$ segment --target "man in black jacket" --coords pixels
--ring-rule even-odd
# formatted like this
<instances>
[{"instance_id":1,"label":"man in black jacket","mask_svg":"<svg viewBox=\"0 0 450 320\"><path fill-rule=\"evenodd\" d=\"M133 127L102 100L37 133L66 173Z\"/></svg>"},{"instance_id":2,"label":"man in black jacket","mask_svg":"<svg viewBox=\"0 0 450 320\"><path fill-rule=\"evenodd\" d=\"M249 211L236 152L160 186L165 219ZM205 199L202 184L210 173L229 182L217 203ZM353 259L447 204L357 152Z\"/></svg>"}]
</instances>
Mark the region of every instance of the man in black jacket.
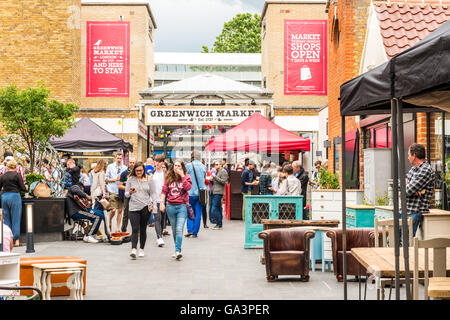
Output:
<instances>
[{"instance_id":1,"label":"man in black jacket","mask_svg":"<svg viewBox=\"0 0 450 320\"><path fill-rule=\"evenodd\" d=\"M301 194L303 197L303 211L302 209L303 215L303 220L308 220L309 217L306 216L305 211L307 195L307 188L309 179L308 174L304 169L301 163L301 161L294 161L292 165L295 177L300 180L302 192Z\"/></svg>"},{"instance_id":2,"label":"man in black jacket","mask_svg":"<svg viewBox=\"0 0 450 320\"><path fill-rule=\"evenodd\" d=\"M69 217L74 220L86 219L91 222L91 226L88 232L83 238L83 242L96 243L100 242L92 236L97 234L99 228L104 218L104 214L99 211L89 210L85 210L80 206L78 204L74 198L75 195L83 199L91 200L91 197L83 192L83 184L79 182L71 186L67 194L66 203Z\"/></svg>"}]
</instances>

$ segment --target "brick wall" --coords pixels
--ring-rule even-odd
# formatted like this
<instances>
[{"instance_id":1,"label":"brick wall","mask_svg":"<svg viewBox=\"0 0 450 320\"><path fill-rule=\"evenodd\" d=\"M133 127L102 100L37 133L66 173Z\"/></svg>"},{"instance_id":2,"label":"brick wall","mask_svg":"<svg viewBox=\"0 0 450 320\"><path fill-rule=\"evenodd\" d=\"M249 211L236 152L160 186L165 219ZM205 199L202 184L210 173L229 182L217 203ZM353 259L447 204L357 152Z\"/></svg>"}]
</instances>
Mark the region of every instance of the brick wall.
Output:
<instances>
[{"instance_id":1,"label":"brick wall","mask_svg":"<svg viewBox=\"0 0 450 320\"><path fill-rule=\"evenodd\" d=\"M327 96L323 96L313 95L309 96L301 95L284 95L284 20L326 20L327 16L325 12L325 3L313 4L302 4L296 3L292 4L286 3L281 4L277 3L268 4L268 7L262 22L266 27L266 31L262 30L262 80L266 79L268 89L274 91L273 100L274 98L274 106L316 106L321 107L327 104ZM296 115L300 115L298 108L293 111ZM314 115L318 116L318 109L317 109Z\"/></svg>"},{"instance_id":2,"label":"brick wall","mask_svg":"<svg viewBox=\"0 0 450 320\"><path fill-rule=\"evenodd\" d=\"M330 171L334 171L334 150L333 145L334 137L341 137L341 127L340 104L338 99L340 95L340 85L358 75L365 38L368 14L370 0L346 0L344 1L338 1L336 9L334 3L330 4L328 15L328 104L328 118L329 123L328 140L332 141L332 145L330 149L328 167ZM354 117L346 117L346 132L354 130L358 128L358 124ZM339 31L339 41L336 37ZM336 13L337 20L335 20L335 8ZM362 152L360 158L362 164ZM343 161L339 161L340 166Z\"/></svg>"},{"instance_id":3,"label":"brick wall","mask_svg":"<svg viewBox=\"0 0 450 320\"><path fill-rule=\"evenodd\" d=\"M0 55L1 59L0 68L0 88L14 83L21 89L30 86L36 86L38 81L42 80L50 91L53 98L65 103L71 102L79 104L80 54L79 48L80 38L80 29L76 28L75 18L80 11L81 0L61 0L57 1L39 0L26 1L8 0L2 0L2 17L0 21Z\"/></svg>"}]
</instances>

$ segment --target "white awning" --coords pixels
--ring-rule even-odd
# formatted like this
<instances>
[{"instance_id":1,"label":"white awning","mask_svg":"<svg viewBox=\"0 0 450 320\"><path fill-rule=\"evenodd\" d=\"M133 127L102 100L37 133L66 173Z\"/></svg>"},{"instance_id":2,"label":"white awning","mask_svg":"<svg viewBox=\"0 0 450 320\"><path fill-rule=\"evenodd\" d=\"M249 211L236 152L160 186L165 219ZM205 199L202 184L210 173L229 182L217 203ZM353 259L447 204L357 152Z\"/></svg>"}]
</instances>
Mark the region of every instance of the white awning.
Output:
<instances>
[{"instance_id":1,"label":"white awning","mask_svg":"<svg viewBox=\"0 0 450 320\"><path fill-rule=\"evenodd\" d=\"M308 132L319 131L319 116L275 116L273 121L276 124L287 130L292 131Z\"/></svg>"}]
</instances>

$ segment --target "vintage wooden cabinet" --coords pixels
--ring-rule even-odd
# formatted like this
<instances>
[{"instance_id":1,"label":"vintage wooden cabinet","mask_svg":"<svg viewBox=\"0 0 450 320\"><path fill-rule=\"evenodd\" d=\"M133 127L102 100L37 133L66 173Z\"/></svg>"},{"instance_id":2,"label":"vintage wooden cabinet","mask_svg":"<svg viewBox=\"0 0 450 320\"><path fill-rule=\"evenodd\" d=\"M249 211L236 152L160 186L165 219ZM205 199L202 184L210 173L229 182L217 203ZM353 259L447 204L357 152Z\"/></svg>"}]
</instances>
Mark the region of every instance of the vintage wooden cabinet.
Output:
<instances>
[{"instance_id":1,"label":"vintage wooden cabinet","mask_svg":"<svg viewBox=\"0 0 450 320\"><path fill-rule=\"evenodd\" d=\"M342 222L342 190L333 190L325 189L323 190L312 190L311 195L312 220L338 220ZM363 203L364 190L346 190L346 205L357 205Z\"/></svg>"},{"instance_id":2,"label":"vintage wooden cabinet","mask_svg":"<svg viewBox=\"0 0 450 320\"><path fill-rule=\"evenodd\" d=\"M355 205L351 206L346 206L346 227L349 228L370 227L374 227L375 207L366 205Z\"/></svg>"},{"instance_id":3,"label":"vintage wooden cabinet","mask_svg":"<svg viewBox=\"0 0 450 320\"><path fill-rule=\"evenodd\" d=\"M302 220L303 196L255 195L245 195L245 239L244 248L261 248L263 245L263 240L258 237L259 232L263 231L263 225L261 220L266 219L283 219Z\"/></svg>"}]
</instances>

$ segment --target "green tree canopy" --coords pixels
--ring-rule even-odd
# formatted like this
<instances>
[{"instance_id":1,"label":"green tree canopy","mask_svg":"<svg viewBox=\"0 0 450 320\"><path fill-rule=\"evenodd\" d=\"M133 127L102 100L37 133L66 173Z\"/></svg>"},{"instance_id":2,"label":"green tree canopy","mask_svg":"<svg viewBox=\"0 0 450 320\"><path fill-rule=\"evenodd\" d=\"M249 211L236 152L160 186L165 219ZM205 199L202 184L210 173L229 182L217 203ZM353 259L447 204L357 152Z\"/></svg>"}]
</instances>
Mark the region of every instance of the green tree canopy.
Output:
<instances>
[{"instance_id":1,"label":"green tree canopy","mask_svg":"<svg viewBox=\"0 0 450 320\"><path fill-rule=\"evenodd\" d=\"M217 37L212 49L211 50L206 46L202 46L202 52L206 53L210 52L223 53L261 53L261 29L259 25L260 19L260 15L256 14L244 13L242 14L238 14L231 20L225 23L221 34Z\"/></svg>"},{"instance_id":2,"label":"green tree canopy","mask_svg":"<svg viewBox=\"0 0 450 320\"><path fill-rule=\"evenodd\" d=\"M38 83L39 87L35 88L30 87L20 91L15 85L10 85L0 90L0 121L3 127L8 133L20 135L25 141L29 150L31 170L34 169L37 146L45 146L49 141L52 136L60 137L64 135L67 130L72 127L75 121L74 113L79 108L74 104L69 103L65 104L58 101L49 99L50 91L46 89L44 83Z\"/></svg>"}]
</instances>

